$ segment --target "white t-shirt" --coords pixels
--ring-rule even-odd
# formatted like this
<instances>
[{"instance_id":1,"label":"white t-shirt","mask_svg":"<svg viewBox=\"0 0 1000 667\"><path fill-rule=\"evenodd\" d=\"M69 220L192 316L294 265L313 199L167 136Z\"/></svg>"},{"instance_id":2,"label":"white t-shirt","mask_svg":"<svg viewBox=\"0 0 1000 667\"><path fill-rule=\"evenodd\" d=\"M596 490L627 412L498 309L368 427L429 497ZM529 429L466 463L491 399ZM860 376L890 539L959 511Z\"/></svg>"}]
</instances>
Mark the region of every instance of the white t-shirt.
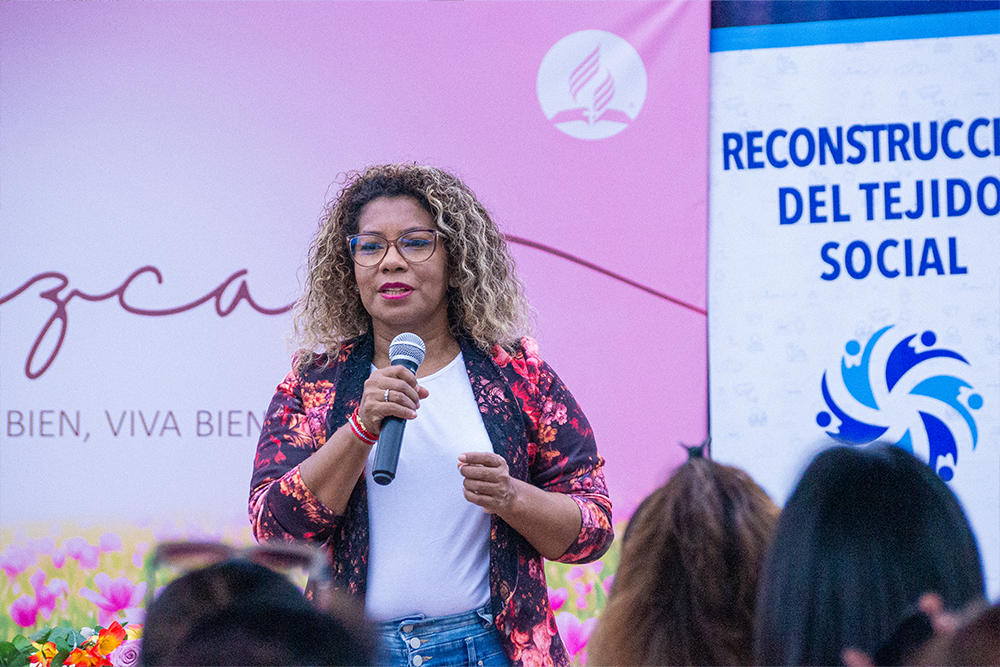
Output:
<instances>
[{"instance_id":1,"label":"white t-shirt","mask_svg":"<svg viewBox=\"0 0 1000 667\"><path fill-rule=\"evenodd\" d=\"M406 422L396 474L391 484L382 487L373 480L371 473L377 446L372 448L365 471L368 496L370 547L366 601L367 616L379 621L420 613L435 617L478 609L489 600L489 549L490 515L464 498L463 479L458 470L458 455L472 451L493 451L460 353L450 364L433 374L418 380L429 392L429 397L421 400L417 418Z\"/></svg>"}]
</instances>

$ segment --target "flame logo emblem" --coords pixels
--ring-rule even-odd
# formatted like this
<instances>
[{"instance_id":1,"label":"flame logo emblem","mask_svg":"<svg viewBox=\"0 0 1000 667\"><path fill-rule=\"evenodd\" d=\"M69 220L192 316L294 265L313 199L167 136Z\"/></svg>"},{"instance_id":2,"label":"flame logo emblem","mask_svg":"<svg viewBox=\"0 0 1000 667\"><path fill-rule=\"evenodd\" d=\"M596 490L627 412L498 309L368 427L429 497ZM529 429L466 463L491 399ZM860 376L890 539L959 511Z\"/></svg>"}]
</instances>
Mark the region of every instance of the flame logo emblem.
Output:
<instances>
[{"instance_id":1,"label":"flame logo emblem","mask_svg":"<svg viewBox=\"0 0 1000 667\"><path fill-rule=\"evenodd\" d=\"M545 115L558 129L571 136L582 139L602 139L615 135L629 126L638 115L645 101L648 80L645 67L640 56L628 42L612 33L596 30L586 30L569 35L555 44L542 61L538 74L537 89L539 102Z\"/></svg>"},{"instance_id":2,"label":"flame logo emblem","mask_svg":"<svg viewBox=\"0 0 1000 667\"><path fill-rule=\"evenodd\" d=\"M821 383L822 395L829 410L817 413L816 422L834 439L845 444L862 445L881 439L892 442L922 458L946 481L952 480L959 458L960 441L973 451L978 443L978 430L973 413L983 406L983 398L957 374L970 364L959 352L937 346L937 337L933 331L924 331L916 342L917 334L908 335L894 344L887 334L893 326L887 326L874 333L862 348L857 340L847 342L837 375L824 372ZM840 421L833 430L834 419Z\"/></svg>"}]
</instances>

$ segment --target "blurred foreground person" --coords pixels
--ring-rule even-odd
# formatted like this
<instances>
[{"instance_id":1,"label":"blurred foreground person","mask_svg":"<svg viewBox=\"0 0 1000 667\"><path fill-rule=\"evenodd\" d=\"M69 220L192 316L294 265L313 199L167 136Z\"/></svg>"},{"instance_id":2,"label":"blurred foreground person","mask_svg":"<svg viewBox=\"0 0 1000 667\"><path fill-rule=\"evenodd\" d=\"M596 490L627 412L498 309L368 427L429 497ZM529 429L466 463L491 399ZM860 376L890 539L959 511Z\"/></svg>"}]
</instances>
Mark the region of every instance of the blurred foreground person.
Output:
<instances>
[{"instance_id":1,"label":"blurred foreground person","mask_svg":"<svg viewBox=\"0 0 1000 667\"><path fill-rule=\"evenodd\" d=\"M239 550L220 543L178 543L159 544L148 568L149 598L153 598L158 568L185 569L195 562L209 564L185 573L162 589L155 599L148 601L139 663L147 667L170 665L371 665L374 638L365 625L360 610L351 608L347 598L323 596L328 608L321 609L306 599L298 586L286 575L267 566L296 566L296 559L314 559L315 553L301 545L265 545ZM321 577L316 567L311 568L314 579Z\"/></svg>"},{"instance_id":2,"label":"blurred foreground person","mask_svg":"<svg viewBox=\"0 0 1000 667\"><path fill-rule=\"evenodd\" d=\"M914 615L922 595L936 593L945 609L958 610L984 597L982 565L973 532L958 501L949 488L929 467L898 447L881 445L866 448L836 447L821 452L808 467L783 510L761 578L756 621L754 659L761 665L841 665L847 649L870 656L880 664L900 664L920 641L930 636Z\"/></svg>"},{"instance_id":3,"label":"blurred foreground person","mask_svg":"<svg viewBox=\"0 0 1000 667\"><path fill-rule=\"evenodd\" d=\"M588 665L727 665L750 664L754 607L759 573L779 511L764 491L743 471L703 458L702 447L690 449L691 458L675 472L670 480L644 500L631 519L625 533L621 557L607 606L588 645Z\"/></svg>"}]
</instances>

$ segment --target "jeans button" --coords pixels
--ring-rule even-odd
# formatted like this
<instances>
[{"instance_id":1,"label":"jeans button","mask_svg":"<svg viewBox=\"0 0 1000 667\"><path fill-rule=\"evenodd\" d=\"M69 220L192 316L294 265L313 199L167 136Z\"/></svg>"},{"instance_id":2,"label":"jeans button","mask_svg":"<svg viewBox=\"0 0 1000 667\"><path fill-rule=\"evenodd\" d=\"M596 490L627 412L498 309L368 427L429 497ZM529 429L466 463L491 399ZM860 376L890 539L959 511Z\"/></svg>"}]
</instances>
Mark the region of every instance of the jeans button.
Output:
<instances>
[{"instance_id":1,"label":"jeans button","mask_svg":"<svg viewBox=\"0 0 1000 667\"><path fill-rule=\"evenodd\" d=\"M409 640L409 646L414 649L415 649L419 648L421 644L421 640L418 638L414 637Z\"/></svg>"},{"instance_id":2,"label":"jeans button","mask_svg":"<svg viewBox=\"0 0 1000 667\"><path fill-rule=\"evenodd\" d=\"M420 667L423 663L423 657L419 655L418 655L413 658L413 665L416 667Z\"/></svg>"},{"instance_id":3,"label":"jeans button","mask_svg":"<svg viewBox=\"0 0 1000 667\"><path fill-rule=\"evenodd\" d=\"M407 624L402 627L402 631L406 633L412 632L413 630L413 625Z\"/></svg>"}]
</instances>

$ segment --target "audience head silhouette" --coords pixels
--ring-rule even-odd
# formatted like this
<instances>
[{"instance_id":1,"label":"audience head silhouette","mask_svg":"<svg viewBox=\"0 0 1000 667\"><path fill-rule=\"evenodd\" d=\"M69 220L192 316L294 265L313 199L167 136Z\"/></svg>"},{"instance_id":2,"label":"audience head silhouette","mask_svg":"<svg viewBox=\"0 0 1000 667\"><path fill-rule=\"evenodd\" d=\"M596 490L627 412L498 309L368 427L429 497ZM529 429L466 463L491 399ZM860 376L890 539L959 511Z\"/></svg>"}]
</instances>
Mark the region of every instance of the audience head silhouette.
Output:
<instances>
[{"instance_id":1,"label":"audience head silhouette","mask_svg":"<svg viewBox=\"0 0 1000 667\"><path fill-rule=\"evenodd\" d=\"M675 472L669 481L645 499L630 520L623 539L621 559L606 609L588 646L590 665L719 665L750 664L753 615L759 572L779 510L765 493L744 471L705 459L703 447L689 448L689 460Z\"/></svg>"},{"instance_id":2,"label":"audience head silhouette","mask_svg":"<svg viewBox=\"0 0 1000 667\"><path fill-rule=\"evenodd\" d=\"M825 450L813 459L784 507L761 578L757 611L754 656L757 664L810 665L840 664L845 648L854 648L874 656L925 593L937 593L947 609L959 609L984 595L982 567L973 532L954 494L930 468L899 447L879 445L866 448L836 447Z\"/></svg>"},{"instance_id":3,"label":"audience head silhouette","mask_svg":"<svg viewBox=\"0 0 1000 667\"><path fill-rule=\"evenodd\" d=\"M145 622L140 661L144 666L179 665L370 665L370 648L354 627L311 604L288 578L263 566L236 558L187 573L166 586L149 608Z\"/></svg>"}]
</instances>

